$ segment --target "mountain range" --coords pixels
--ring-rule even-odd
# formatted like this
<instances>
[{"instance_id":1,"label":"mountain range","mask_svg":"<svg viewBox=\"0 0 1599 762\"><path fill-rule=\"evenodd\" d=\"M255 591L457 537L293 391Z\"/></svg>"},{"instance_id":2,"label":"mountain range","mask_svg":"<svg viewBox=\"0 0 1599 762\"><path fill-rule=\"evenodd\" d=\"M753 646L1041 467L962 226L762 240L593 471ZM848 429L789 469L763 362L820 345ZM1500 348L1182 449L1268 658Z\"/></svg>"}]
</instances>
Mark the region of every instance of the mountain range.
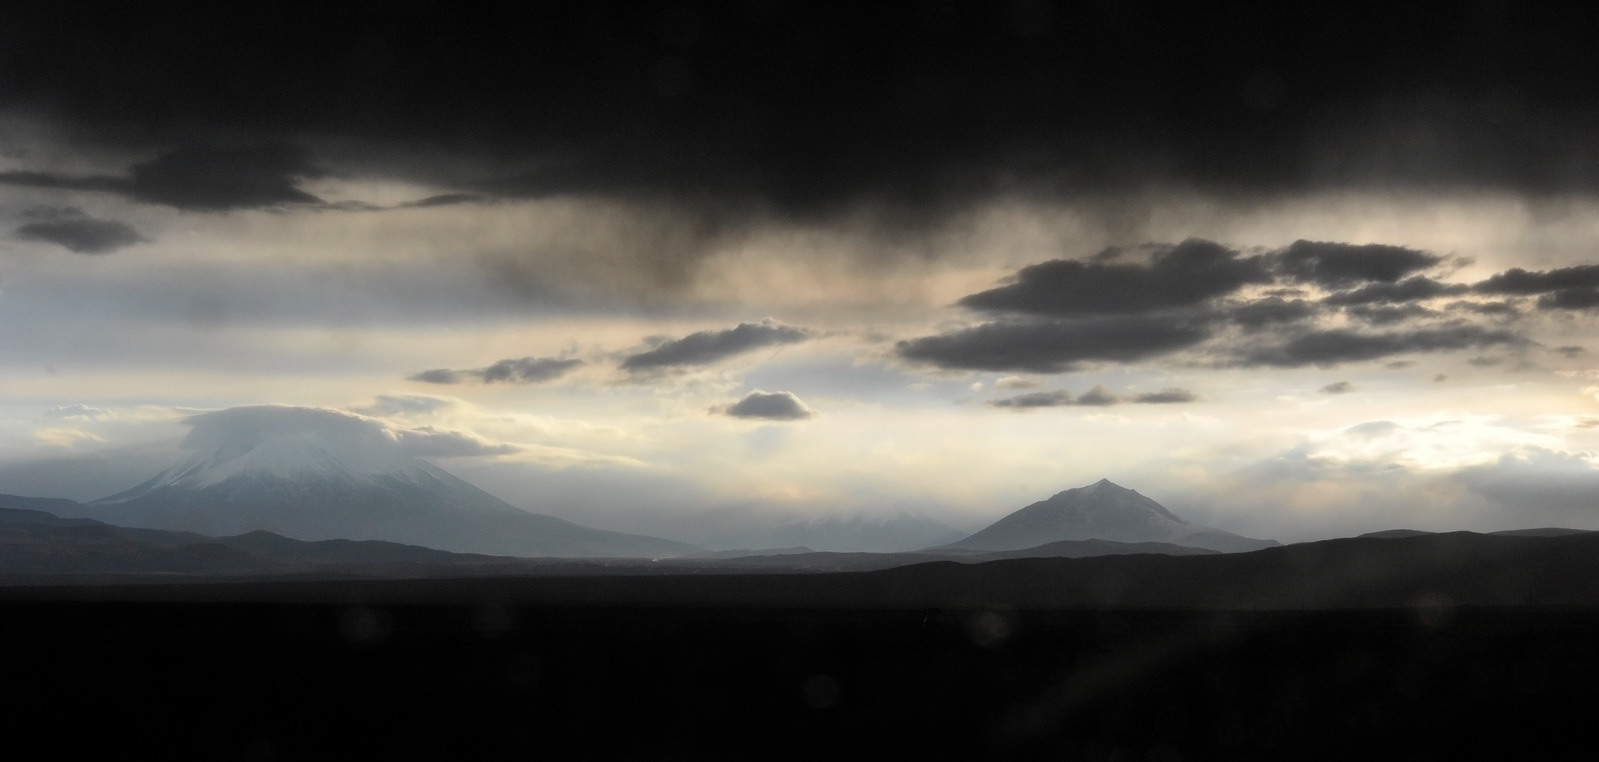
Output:
<instances>
[{"instance_id":1,"label":"mountain range","mask_svg":"<svg viewBox=\"0 0 1599 762\"><path fill-rule=\"evenodd\" d=\"M699 550L692 545L654 537L601 530L519 509L417 457L369 458L360 452L340 451L312 438L279 435L204 451L128 490L87 504L65 501L14 507L36 507L64 517L92 518L115 526L183 531L221 537L260 530L300 540L378 540L458 552L513 556L588 557L638 557L675 556Z\"/></svg>"}]
</instances>

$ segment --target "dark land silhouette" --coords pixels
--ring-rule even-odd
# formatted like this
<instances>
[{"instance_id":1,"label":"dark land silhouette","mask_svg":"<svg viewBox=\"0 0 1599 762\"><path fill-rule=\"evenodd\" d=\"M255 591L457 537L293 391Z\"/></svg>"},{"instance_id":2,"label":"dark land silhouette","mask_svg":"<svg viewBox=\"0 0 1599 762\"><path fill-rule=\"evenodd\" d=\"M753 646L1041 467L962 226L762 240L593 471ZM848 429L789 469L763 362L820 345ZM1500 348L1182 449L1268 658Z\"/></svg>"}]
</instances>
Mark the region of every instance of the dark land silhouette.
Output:
<instances>
[{"instance_id":1,"label":"dark land silhouette","mask_svg":"<svg viewBox=\"0 0 1599 762\"><path fill-rule=\"evenodd\" d=\"M1395 531L1230 554L1166 543L1061 540L1019 550L930 549L911 554L821 553L802 547L673 558L523 558L466 554L380 541L300 541L261 531L225 537L112 525L48 513L50 500L0 508L0 647L12 655L3 710L15 727L91 726L95 732L51 735L54 754L114 748L123 754L216 759L285 759L383 756L697 759L766 756L1151 759L1448 758L1467 752L1543 756L1582 739L1599 664L1599 534L1554 528L1495 533Z\"/></svg>"}]
</instances>

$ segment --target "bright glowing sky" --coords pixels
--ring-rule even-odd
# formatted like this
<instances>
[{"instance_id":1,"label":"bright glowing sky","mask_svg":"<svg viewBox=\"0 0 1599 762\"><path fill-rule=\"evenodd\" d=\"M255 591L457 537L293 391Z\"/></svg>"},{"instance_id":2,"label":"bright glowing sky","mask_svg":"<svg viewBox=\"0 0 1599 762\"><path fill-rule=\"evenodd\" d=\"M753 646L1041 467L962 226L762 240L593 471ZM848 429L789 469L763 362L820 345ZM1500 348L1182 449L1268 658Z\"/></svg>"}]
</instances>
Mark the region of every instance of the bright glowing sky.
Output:
<instances>
[{"instance_id":1,"label":"bright glowing sky","mask_svg":"<svg viewBox=\"0 0 1599 762\"><path fill-rule=\"evenodd\" d=\"M969 530L1049 494L1106 477L1158 499L1181 516L1242 534L1296 541L1394 527L1488 529L1559 525L1599 529L1599 342L1594 341L1599 230L1594 162L1529 132L1545 93L1515 90L1508 145L1441 128L1419 149L1410 128L1472 122L1474 81L1422 84L1441 106L1420 116L1353 107L1334 131L1313 118L1325 104L1390 103L1387 91L1317 92L1323 64L1284 60L1253 72L1228 52L1222 90L1259 107L1260 86L1305 87L1304 104L1263 128L1271 171L1230 174L1228 161L1248 153L1219 115L1242 107L1201 106L1196 125L1115 140L1053 112L1011 132L937 133L897 154L899 116L861 115L862 133L782 152L799 137L769 125L789 112L735 93L639 114L579 109L572 124L641 124L637 165L607 142L554 128L527 139L476 138L420 116L414 136L386 130L410 108L389 101L351 107L354 119L305 120L269 91L258 107L173 86L174 109L97 110L89 80L40 83L16 74L0 120L0 297L0 492L91 499L118 491L179 460L185 417L198 411L270 403L352 410L399 428L455 432L485 445L436 462L515 504L592 525L694 540L685 517L809 516L911 510ZM721 11L703 11L694 43L670 26L644 60L655 100L694 97L650 62L710 55L693 87L713 87ZM1139 159L1136 181L1096 181L1071 152L1096 140ZM722 154L682 135L732 113L760 117L759 141L738 133ZM526 113L473 107L493 93L453 94L438 103L513 133ZM342 52L379 38L400 59L420 21L319 42ZM1494 149L1529 166L1575 167L1570 178L1506 174L1472 155ZM1006 151L1061 125L1060 133L1093 138L1040 156ZM798 106L837 117L860 104L815 92ZM1152 63L1128 81L1166 88L1177 70ZM995 27L1032 45L1049 45L1050 29ZM391 85L437 86L394 64ZM152 78L120 84L135 95L166 91ZM1073 58L1028 75L1043 82L1075 67ZM832 150L844 157L806 174L805 160ZM856 171L851 162L876 151L896 158ZM1515 268L1528 272L1518 287L1490 279ZM1437 42L1415 65L1459 51ZM561 89L529 95L570 107ZM1150 106L1162 118L1194 104ZM344 92L322 81L310 100ZM959 77L927 67L932 83Z\"/></svg>"}]
</instances>

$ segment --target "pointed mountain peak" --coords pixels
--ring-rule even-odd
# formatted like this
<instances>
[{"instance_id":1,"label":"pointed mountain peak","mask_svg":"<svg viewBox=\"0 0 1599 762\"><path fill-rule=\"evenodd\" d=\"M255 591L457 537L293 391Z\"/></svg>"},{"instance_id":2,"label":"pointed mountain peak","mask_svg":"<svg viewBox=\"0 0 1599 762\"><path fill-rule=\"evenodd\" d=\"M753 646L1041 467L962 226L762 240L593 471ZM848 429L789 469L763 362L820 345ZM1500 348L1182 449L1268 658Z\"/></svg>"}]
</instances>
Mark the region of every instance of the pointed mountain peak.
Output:
<instances>
[{"instance_id":1,"label":"pointed mountain peak","mask_svg":"<svg viewBox=\"0 0 1599 762\"><path fill-rule=\"evenodd\" d=\"M1017 550L1063 540L1106 540L1118 542L1160 542L1225 551L1250 550L1271 546L1274 542L1246 538L1191 523L1173 514L1154 500L1105 479L1086 486L1067 490L1016 511L984 529L948 547L989 550Z\"/></svg>"},{"instance_id":2,"label":"pointed mountain peak","mask_svg":"<svg viewBox=\"0 0 1599 762\"><path fill-rule=\"evenodd\" d=\"M1107 478L1103 478L1096 482L1085 486L1069 489L1055 494L1051 499L1070 497L1085 497L1103 493L1107 494L1128 493L1136 494L1135 490L1130 490L1114 483Z\"/></svg>"}]
</instances>

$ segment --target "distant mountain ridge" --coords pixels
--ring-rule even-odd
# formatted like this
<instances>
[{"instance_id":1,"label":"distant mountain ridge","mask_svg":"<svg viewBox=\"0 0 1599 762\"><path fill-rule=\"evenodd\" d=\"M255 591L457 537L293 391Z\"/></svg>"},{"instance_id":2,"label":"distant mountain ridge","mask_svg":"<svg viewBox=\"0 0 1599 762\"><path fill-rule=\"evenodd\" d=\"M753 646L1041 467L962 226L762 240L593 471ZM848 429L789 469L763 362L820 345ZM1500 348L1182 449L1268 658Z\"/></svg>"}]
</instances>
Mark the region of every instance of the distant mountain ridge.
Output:
<instances>
[{"instance_id":1,"label":"distant mountain ridge","mask_svg":"<svg viewBox=\"0 0 1599 762\"><path fill-rule=\"evenodd\" d=\"M1243 552L1278 546L1276 541L1250 538L1190 523L1176 516L1156 501L1103 479L1095 484L1064 491L1014 512L969 537L939 548L997 551L1025 549L1057 541L1107 540L1124 543L1163 543L1224 552Z\"/></svg>"}]
</instances>

